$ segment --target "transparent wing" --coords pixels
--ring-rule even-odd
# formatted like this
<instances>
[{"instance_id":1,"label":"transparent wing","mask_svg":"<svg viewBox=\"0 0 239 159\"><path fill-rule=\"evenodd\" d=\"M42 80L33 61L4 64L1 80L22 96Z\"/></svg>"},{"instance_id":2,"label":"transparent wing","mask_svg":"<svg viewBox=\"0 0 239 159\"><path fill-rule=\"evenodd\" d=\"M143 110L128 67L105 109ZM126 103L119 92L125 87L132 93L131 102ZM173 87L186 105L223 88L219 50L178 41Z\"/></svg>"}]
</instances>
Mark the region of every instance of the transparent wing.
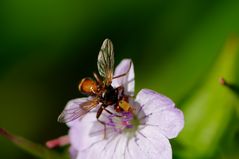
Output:
<instances>
[{"instance_id":1,"label":"transparent wing","mask_svg":"<svg viewBox=\"0 0 239 159\"><path fill-rule=\"evenodd\" d=\"M97 63L98 69L100 76L104 78L104 83L105 81L106 85L110 85L113 77L114 63L114 58L113 45L110 39L105 39L101 47L98 57L98 61Z\"/></svg>"},{"instance_id":2,"label":"transparent wing","mask_svg":"<svg viewBox=\"0 0 239 159\"><path fill-rule=\"evenodd\" d=\"M63 123L67 123L76 119L84 115L90 111L91 109L95 108L98 104L98 100L94 98L95 99L88 100L79 104L76 106L73 105L76 104L78 103L75 103L72 105L74 106L64 110L63 111L59 116L58 119L58 122Z\"/></svg>"}]
</instances>

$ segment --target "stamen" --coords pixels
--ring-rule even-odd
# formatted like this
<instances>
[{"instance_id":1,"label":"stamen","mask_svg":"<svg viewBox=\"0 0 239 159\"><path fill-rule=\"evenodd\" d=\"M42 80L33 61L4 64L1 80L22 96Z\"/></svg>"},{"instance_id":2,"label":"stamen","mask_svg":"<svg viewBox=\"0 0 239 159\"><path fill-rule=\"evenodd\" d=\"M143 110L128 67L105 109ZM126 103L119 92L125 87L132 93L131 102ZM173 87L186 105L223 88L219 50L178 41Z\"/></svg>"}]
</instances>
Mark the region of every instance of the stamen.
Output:
<instances>
[{"instance_id":1,"label":"stamen","mask_svg":"<svg viewBox=\"0 0 239 159\"><path fill-rule=\"evenodd\" d=\"M123 112L121 117L116 116L118 115L112 114L108 116L107 117L108 121L106 121L106 125L110 128L114 130L115 132L120 133L127 131L129 132L128 130L132 129L132 131L137 129L138 125L140 122L136 116L129 112Z\"/></svg>"}]
</instances>

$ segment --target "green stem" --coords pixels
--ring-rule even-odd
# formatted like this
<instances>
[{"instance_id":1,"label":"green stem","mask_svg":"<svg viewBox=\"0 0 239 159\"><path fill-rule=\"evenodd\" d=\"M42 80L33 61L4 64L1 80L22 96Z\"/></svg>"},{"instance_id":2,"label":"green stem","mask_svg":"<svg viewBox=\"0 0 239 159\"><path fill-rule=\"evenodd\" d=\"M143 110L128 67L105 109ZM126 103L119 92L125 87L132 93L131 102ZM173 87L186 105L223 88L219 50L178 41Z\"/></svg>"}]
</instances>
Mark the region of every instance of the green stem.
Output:
<instances>
[{"instance_id":1,"label":"green stem","mask_svg":"<svg viewBox=\"0 0 239 159\"><path fill-rule=\"evenodd\" d=\"M4 137L13 143L20 148L37 157L45 159L62 159L66 157L62 156L56 152L53 151L43 146L32 142L22 137L17 136L10 133L6 130L2 128L0 128L0 135Z\"/></svg>"}]
</instances>

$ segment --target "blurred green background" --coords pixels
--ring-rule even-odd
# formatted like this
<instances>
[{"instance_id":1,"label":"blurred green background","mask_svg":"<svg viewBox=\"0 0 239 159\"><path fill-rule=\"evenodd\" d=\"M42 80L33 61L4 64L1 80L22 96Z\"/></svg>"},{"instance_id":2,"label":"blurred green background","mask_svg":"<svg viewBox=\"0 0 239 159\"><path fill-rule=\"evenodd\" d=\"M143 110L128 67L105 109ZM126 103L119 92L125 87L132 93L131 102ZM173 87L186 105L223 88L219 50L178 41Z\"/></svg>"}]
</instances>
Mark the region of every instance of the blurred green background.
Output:
<instances>
[{"instance_id":1,"label":"blurred green background","mask_svg":"<svg viewBox=\"0 0 239 159\"><path fill-rule=\"evenodd\" d=\"M237 44L225 48L230 38L239 36L239 1L213 0L204 0L132 1L97 1L93 2L72 0L2 0L0 7L0 125L10 131L42 144L47 140L54 138L67 133L67 127L63 124L59 124L56 120L68 100L82 96L77 89L79 80L86 76L91 76L93 71L97 70L96 63L99 49L104 39L109 38L113 41L115 52L116 65L124 58L132 58L135 66L136 79L136 92L143 88L150 88L171 97L179 107L183 109L186 121L184 130L178 139L172 141L173 145L174 158L239 158L238 148L239 150L238 97L235 92L235 99L231 100L233 93L225 88L219 88L218 77L227 74L235 86L239 85L239 60L238 56L229 57L225 56L218 63L218 57L225 52L230 52L230 47L237 47ZM4 138L0 137L0 158L34 158L16 147ZM198 104L201 100L200 95L209 93L210 102ZM212 125L207 125L208 121L212 121ZM203 121L199 118L203 116ZM208 130L206 134L202 132Z\"/></svg>"}]
</instances>

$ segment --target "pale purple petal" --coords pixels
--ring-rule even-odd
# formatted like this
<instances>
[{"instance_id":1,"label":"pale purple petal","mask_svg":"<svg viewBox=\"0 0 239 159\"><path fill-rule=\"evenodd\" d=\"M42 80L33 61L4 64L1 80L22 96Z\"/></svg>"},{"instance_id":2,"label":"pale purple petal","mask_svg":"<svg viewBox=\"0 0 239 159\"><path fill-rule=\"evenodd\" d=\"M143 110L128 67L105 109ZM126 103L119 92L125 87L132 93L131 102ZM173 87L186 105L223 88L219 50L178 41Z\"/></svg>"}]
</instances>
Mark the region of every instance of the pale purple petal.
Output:
<instances>
[{"instance_id":1,"label":"pale purple petal","mask_svg":"<svg viewBox=\"0 0 239 159\"><path fill-rule=\"evenodd\" d=\"M105 144L104 149L105 153L103 154L102 159L108 158L113 159L119 159L124 157L118 157L120 156L116 155L121 153L121 149L119 148L124 147L126 146L126 142L125 142L127 138L126 136L121 134L122 135L118 135L111 139L113 140L109 142L109 141Z\"/></svg>"},{"instance_id":2,"label":"pale purple petal","mask_svg":"<svg viewBox=\"0 0 239 159\"><path fill-rule=\"evenodd\" d=\"M96 142L87 149L79 152L78 157L77 159L90 159L94 158L101 159L123 159L121 158L128 159L139 159L137 158L144 159L159 159L157 158L164 159L171 159L172 157L172 153L171 146L167 138L161 134L155 129L153 128L145 130L143 128L140 132L136 132L135 137L130 138L125 134L119 134L109 139Z\"/></svg>"},{"instance_id":3,"label":"pale purple petal","mask_svg":"<svg viewBox=\"0 0 239 159\"><path fill-rule=\"evenodd\" d=\"M126 75L112 80L112 86L116 88L120 86L122 86L124 87L125 95L133 96L134 94L135 81L134 80L134 68L132 60L128 59L123 59L120 64L116 67L115 71L114 76L115 77L122 74L127 73ZM128 69L129 71L127 74Z\"/></svg>"},{"instance_id":4,"label":"pale purple petal","mask_svg":"<svg viewBox=\"0 0 239 159\"><path fill-rule=\"evenodd\" d=\"M144 159L148 159L149 157L143 150L144 146L142 145L140 146L138 142L138 138L134 138L136 137L133 138L128 141L128 143L126 149L126 159L139 159L137 158Z\"/></svg>"},{"instance_id":5,"label":"pale purple petal","mask_svg":"<svg viewBox=\"0 0 239 159\"><path fill-rule=\"evenodd\" d=\"M78 151L72 146L70 146L69 151L71 159L76 159L78 154Z\"/></svg>"},{"instance_id":6,"label":"pale purple petal","mask_svg":"<svg viewBox=\"0 0 239 159\"><path fill-rule=\"evenodd\" d=\"M94 124L92 123L96 122L96 118L95 113L88 113L77 123L72 126L69 132L70 141L73 147L77 149L79 151L84 150L82 149L86 149L93 143L103 139L103 134L102 132L102 136L91 136L90 133ZM103 125L99 124L100 127L102 125L102 129L103 129Z\"/></svg>"},{"instance_id":7,"label":"pale purple petal","mask_svg":"<svg viewBox=\"0 0 239 159\"><path fill-rule=\"evenodd\" d=\"M123 159L121 158L129 159L129 157L127 151L129 147L128 146L129 136L128 138L127 134L122 134L122 136L118 142L117 141L117 146L114 148L116 148L115 155L115 159Z\"/></svg>"},{"instance_id":8,"label":"pale purple petal","mask_svg":"<svg viewBox=\"0 0 239 159\"><path fill-rule=\"evenodd\" d=\"M133 141L132 140L132 144L130 144L128 145L131 150L132 148L132 154L135 150L134 148L138 147L138 149L140 149L146 158L155 159L172 159L172 151L171 146L168 139L160 133L159 134L158 130L153 127L142 128L140 131L137 132L135 141ZM138 154L135 154L134 158L142 158L139 156L136 155ZM133 142L135 142L135 144L133 144Z\"/></svg>"},{"instance_id":9,"label":"pale purple petal","mask_svg":"<svg viewBox=\"0 0 239 159\"><path fill-rule=\"evenodd\" d=\"M175 105L172 100L167 97L156 92L152 90L147 89L143 89L137 94L135 102L141 106L144 113L144 115L149 115L154 112L160 111L167 108L171 108L175 106ZM143 114L141 113L142 114L138 114L139 118L141 118Z\"/></svg>"},{"instance_id":10,"label":"pale purple petal","mask_svg":"<svg viewBox=\"0 0 239 159\"><path fill-rule=\"evenodd\" d=\"M80 152L79 152L76 159L88 159L89 157L88 158L89 154L87 150L86 152L84 151Z\"/></svg>"},{"instance_id":11,"label":"pale purple petal","mask_svg":"<svg viewBox=\"0 0 239 159\"><path fill-rule=\"evenodd\" d=\"M69 132L70 142L79 152L82 151L83 151L89 148L93 145L99 142L103 142L105 139L104 136L105 138L106 137L106 140L110 140L116 135L118 135L118 133L113 130L114 129L108 127L105 129L104 129L104 125L97 121L95 112L89 112L87 114L71 127ZM108 116L108 113L104 112L103 112L100 117L101 121L105 121L106 116ZM106 136L104 135L104 131L106 132Z\"/></svg>"},{"instance_id":12,"label":"pale purple petal","mask_svg":"<svg viewBox=\"0 0 239 159\"><path fill-rule=\"evenodd\" d=\"M110 139L104 140L103 140L95 144L85 151L82 153L86 153L87 154L87 158L86 155L84 159L91 159L95 158L100 159L119 159L123 158L118 156L121 156L117 154L120 154L119 147L125 147L126 143L124 143L120 142L122 138L127 138L122 135L117 135ZM97 158L96 156L97 154Z\"/></svg>"},{"instance_id":13,"label":"pale purple petal","mask_svg":"<svg viewBox=\"0 0 239 159\"><path fill-rule=\"evenodd\" d=\"M152 126L165 136L170 139L173 138L175 138L183 128L184 126L184 117L183 112L176 108L169 108L156 112L154 112L150 115L149 115L145 124L146 124L146 128L144 129L151 129Z\"/></svg>"},{"instance_id":14,"label":"pale purple petal","mask_svg":"<svg viewBox=\"0 0 239 159\"><path fill-rule=\"evenodd\" d=\"M172 100L162 95L151 90L143 89L138 94L136 98L136 102L140 103L141 109L140 113L138 113L138 115L140 119L144 119L144 124L146 124L146 127L152 126L156 128L161 133L170 139L175 138L182 129L184 126L184 118L183 114L179 109L175 108L175 104L172 101Z\"/></svg>"}]
</instances>

